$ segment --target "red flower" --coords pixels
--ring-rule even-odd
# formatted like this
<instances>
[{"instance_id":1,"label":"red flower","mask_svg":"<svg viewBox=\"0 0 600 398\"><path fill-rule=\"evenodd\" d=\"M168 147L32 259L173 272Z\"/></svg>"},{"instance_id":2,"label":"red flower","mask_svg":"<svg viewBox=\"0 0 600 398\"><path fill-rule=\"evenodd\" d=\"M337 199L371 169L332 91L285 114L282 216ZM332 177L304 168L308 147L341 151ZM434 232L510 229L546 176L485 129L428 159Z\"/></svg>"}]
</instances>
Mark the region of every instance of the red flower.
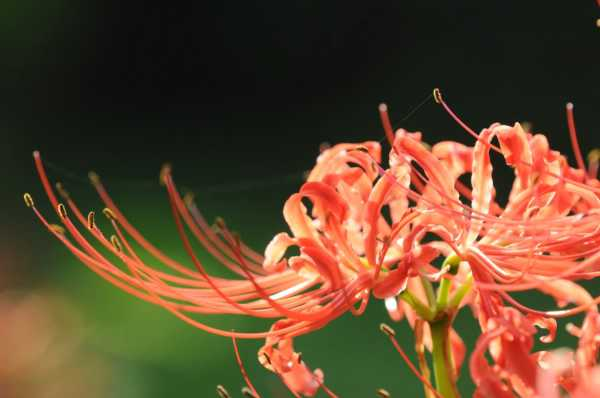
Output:
<instances>
[{"instance_id":1,"label":"red flower","mask_svg":"<svg viewBox=\"0 0 600 398\"><path fill-rule=\"evenodd\" d=\"M33 154L41 181L64 226L64 234L46 221L26 194L26 202L46 226L77 258L106 280L129 293L160 306L186 322L205 331L229 337L267 339L258 356L264 366L276 373L295 395L313 396L320 388L334 396L324 385L321 370L311 371L293 348L293 338L320 328L347 311L360 315L365 309L371 295L383 299L393 321L405 316L417 335L417 346L427 347L434 357L436 378L441 390L456 395L452 387L459 373L465 350L461 339L451 326L459 307L469 304L478 318L483 332L471 361L471 372L481 395L509 396L513 390L526 397L536 392L536 358L529 353L537 325L551 331L543 340L551 341L557 325L553 318L595 309L597 301L573 281L597 276L600 253L600 184L596 178L598 159L592 156L587 173L579 154L579 168L570 167L565 157L551 149L544 135L527 133L518 122L511 127L496 123L476 134L454 115L436 90L434 97L477 140L473 146L447 141L430 146L421 141L421 134L392 130L385 105L380 108L386 135L392 145L388 168L383 168L379 143L342 144L323 150L303 186L287 200L282 211L291 233L278 233L267 246L264 257L249 248L219 220L211 228L190 198L181 198L168 167L161 172L161 182L166 186L178 232L194 270L172 259L144 238L117 207L96 175L91 175L92 182L107 207L105 211L115 234L109 239L95 222L93 211L86 218L62 187L57 188L75 219L69 217L66 207L59 203L45 173L39 154ZM218 329L198 321L191 315L218 313L277 319L271 330L260 332L235 332ZM537 289L555 297L560 306L572 301L578 307L559 311L534 311L511 298L510 291ZM490 151L500 152L507 166L514 168L515 177L506 206L496 203ZM188 230L215 258L234 273L233 279L209 276L189 241ZM130 239L172 271L167 272L150 267L135 250ZM82 226L113 258L93 246L81 232ZM496 363L492 368L482 356L488 346ZM429 373L423 351L418 354L422 374ZM571 136L576 144L572 108L568 108ZM470 188L459 180L470 174ZM297 255L285 256L291 246L297 249ZM418 374L430 390L428 377ZM432 286L439 282L437 297ZM439 371L441 362L448 374Z\"/></svg>"}]
</instances>

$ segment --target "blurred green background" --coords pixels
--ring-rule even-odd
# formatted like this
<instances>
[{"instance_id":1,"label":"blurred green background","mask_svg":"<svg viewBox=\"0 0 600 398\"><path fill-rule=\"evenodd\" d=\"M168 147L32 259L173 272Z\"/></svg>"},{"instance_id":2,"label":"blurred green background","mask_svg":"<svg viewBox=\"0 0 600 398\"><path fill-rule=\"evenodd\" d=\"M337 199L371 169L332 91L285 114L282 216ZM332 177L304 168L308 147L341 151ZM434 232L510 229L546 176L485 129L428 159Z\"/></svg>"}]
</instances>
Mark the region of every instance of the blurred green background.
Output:
<instances>
[{"instance_id":1,"label":"blurred green background","mask_svg":"<svg viewBox=\"0 0 600 398\"><path fill-rule=\"evenodd\" d=\"M85 180L87 170L96 169L129 218L160 247L182 261L187 260L171 219L165 193L157 182L161 163L171 161L177 183L195 193L209 220L221 215L253 247L260 252L275 233L287 230L280 213L285 199L301 185L303 172L313 167L320 143L381 139L376 105L385 100L390 105L392 119L407 129L424 131L427 142L449 139L471 141L431 100L414 110L436 85L442 88L445 97L476 130L498 120L507 123L525 120L549 136L554 147L570 155L563 103L575 101L580 143L586 152L597 145L598 83L600 33L594 24L599 11L592 0L573 3L460 1L449 3L407 1L362 3L358 2L206 2L192 6L165 4L55 1L7 0L0 3L0 97L0 157L4 185L0 193L3 212L0 228L0 288L14 303L28 296L61 298L77 322L56 322L55 335L72 336L77 343L69 364L103 376L80 376L107 397L215 396L215 384L224 384L235 397L243 383L233 356L231 341L192 329L161 309L132 298L105 283L72 258L65 249L46 233L23 205L20 194L28 190L46 215L52 214L34 174L31 151L38 148L48 162L52 179L62 181L84 210L99 210L103 207ZM365 317L346 316L295 343L310 366L323 368L328 385L343 397L368 397L380 386L397 396L419 396L423 390L377 327L388 318L381 302L372 301ZM253 381L265 397L287 397L277 378L257 365L256 352L262 342L241 342L239 347ZM37 384L44 393L7 393L8 397L81 396L51 387L71 374L59 372ZM207 317L207 323L240 330L266 329L270 325L250 319ZM475 323L466 312L457 325L470 349L476 336ZM405 323L395 326L402 345L412 354L413 339ZM509 171L495 173L498 193L507 188ZM472 389L465 365L460 386L468 397ZM552 305L547 299L529 297L536 306ZM574 342L563 335L556 346ZM57 307L39 310L52 316ZM39 361L52 361L43 351ZM12 383L0 379L0 389Z\"/></svg>"}]
</instances>

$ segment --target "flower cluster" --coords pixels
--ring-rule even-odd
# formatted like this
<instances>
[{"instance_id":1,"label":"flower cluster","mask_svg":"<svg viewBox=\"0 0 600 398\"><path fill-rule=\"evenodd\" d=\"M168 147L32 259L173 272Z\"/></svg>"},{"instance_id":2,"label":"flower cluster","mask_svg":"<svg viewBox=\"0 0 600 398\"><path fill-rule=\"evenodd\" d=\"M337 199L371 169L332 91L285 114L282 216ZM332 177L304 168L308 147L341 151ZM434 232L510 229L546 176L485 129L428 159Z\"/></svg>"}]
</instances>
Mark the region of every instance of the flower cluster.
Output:
<instances>
[{"instance_id":1,"label":"flower cluster","mask_svg":"<svg viewBox=\"0 0 600 398\"><path fill-rule=\"evenodd\" d=\"M290 231L276 234L262 255L249 248L220 220L210 226L190 196L181 197L168 166L161 171L161 181L167 190L178 233L189 256L189 264L179 263L148 241L129 221L113 201L97 175L91 174L91 181L104 202L113 231L109 238L96 223L93 211L85 216L60 184L56 190L65 204L60 203L49 181L38 153L33 154L42 184L61 221L61 228L49 223L26 193L25 200L42 222L83 264L112 284L140 298L160 306L199 329L232 338L237 352L236 339L266 339L258 354L260 362L279 377L295 396L312 396L322 389L329 396L336 396L325 384L323 371L310 369L302 356L294 351L293 338L321 328L348 311L360 316L372 297L383 300L393 322L406 319L415 334L418 365L406 362L423 383L426 397L458 397L456 382L467 350L453 324L457 311L469 306L482 331L468 364L478 397L559 397L563 390L577 397L600 395L600 385L594 376L600 373L596 363L600 326L595 299L576 281L594 278L600 271L600 184L596 177L599 155L592 151L587 170L578 149L571 105L566 108L578 165L572 168L563 155L551 149L546 136L526 131L518 122L511 126L495 123L476 134L456 116L435 89L433 98L475 138L473 146L444 140L431 146L423 141L421 132L393 131L384 104L379 108L390 150L384 163L381 144L375 141L337 145L323 150L304 184L285 203L282 210ZM568 330L581 340L576 351L531 352L539 327L547 331L539 339L546 344L555 338L558 318L584 312L588 314L581 328L571 325ZM242 332L221 330L201 322L195 315L217 313L276 319L268 332ZM514 169L514 180L506 204L496 202L491 152L499 153L505 164ZM560 310L546 311L531 309L510 296L514 291L536 290L554 297ZM210 275L194 251L189 234L236 276L229 279ZM134 245L160 261L173 272L159 270L147 264ZM392 328L382 323L382 330L406 359ZM246 395L259 397L237 358L247 383ZM429 361L433 364L434 383L430 378ZM224 388L219 387L219 395L229 396ZM91 236L97 243L93 246L86 236Z\"/></svg>"}]
</instances>

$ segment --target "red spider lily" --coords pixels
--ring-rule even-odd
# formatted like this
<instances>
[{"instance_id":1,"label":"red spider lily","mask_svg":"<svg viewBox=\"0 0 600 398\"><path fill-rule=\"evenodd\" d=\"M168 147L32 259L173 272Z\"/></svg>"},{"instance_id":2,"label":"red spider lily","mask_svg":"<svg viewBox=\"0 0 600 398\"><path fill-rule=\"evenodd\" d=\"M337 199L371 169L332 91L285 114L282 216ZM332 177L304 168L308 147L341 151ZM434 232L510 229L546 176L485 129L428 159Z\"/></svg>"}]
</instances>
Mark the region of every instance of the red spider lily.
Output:
<instances>
[{"instance_id":1,"label":"red spider lily","mask_svg":"<svg viewBox=\"0 0 600 398\"><path fill-rule=\"evenodd\" d=\"M471 372L482 395L494 393L510 395L509 385L521 395L535 391L536 364L529 354L536 324L551 331L544 341L552 340L556 326L553 318L595 309L595 300L573 281L597 276L600 253L600 184L596 178L598 159L592 156L587 173L577 148L579 169L569 167L565 157L551 149L544 135L527 133L518 123L512 126L494 124L477 135L455 115L436 91L433 97L477 140L472 147L447 141L429 147L421 141L421 133L393 132L385 106L379 108L387 138L392 145L387 168L382 167L380 143L338 144L322 152L303 186L284 203L283 214L291 233L278 233L267 246L264 257L249 248L219 219L213 229L189 197L181 198L168 167L161 172L161 180L167 190L177 229L194 270L172 259L147 240L125 217L94 173L90 177L105 206L114 234L108 239L95 222L93 211L86 218L60 184L58 189L74 219L56 197L37 152L33 155L42 184L64 227L62 232L47 221L27 194L25 200L46 227L85 265L114 285L142 299L157 304L197 328L234 339L235 352L251 394L258 396L239 360L235 339L267 339L258 359L268 369L276 373L295 396L312 396L321 388L330 396L335 396L324 384L323 371L311 371L293 347L293 338L320 328L349 310L357 316L365 311L371 295L383 299L393 321L406 317L417 338L420 371L408 364L426 386L426 395L441 395L429 385L425 348L440 360L434 368L437 381L448 383L447 390L452 391L465 354L464 344L451 325L459 306L471 305L484 331L471 362ZM237 332L218 329L198 321L191 315L216 313L278 319L270 330L261 332ZM496 203L490 151L497 151L516 174L506 206ZM509 292L536 289L555 297L560 305L573 302L578 307L557 311L538 311L526 307L510 297ZM194 251L187 232L191 233L214 257L236 275L233 279L210 276ZM147 265L129 243L131 239L173 272L160 271ZM84 229L118 261L111 260L88 241L80 229ZM482 356L490 346L497 366L492 370ZM569 129L577 149L572 109L568 107ZM458 178L471 174L471 188L463 184ZM289 247L297 247L299 255L285 257ZM436 298L431 284L440 283ZM439 362L450 374L440 374ZM435 264L438 258L446 259L440 267ZM394 346L404 355L393 338Z\"/></svg>"},{"instance_id":2,"label":"red spider lily","mask_svg":"<svg viewBox=\"0 0 600 398\"><path fill-rule=\"evenodd\" d=\"M35 207L30 197L25 197L28 204L48 229L82 262L112 284L138 297L161 306L188 323L206 331L235 338L267 338L266 343L260 353L260 359L267 368L279 374L286 385L296 394L313 395L320 386L324 388L322 371L311 372L291 349L293 337L318 329L348 310L358 315L365 311L371 289L377 297L395 299L395 295L407 286L406 268L395 270L389 268L403 256L401 248L389 245L419 215L408 210L405 193L394 189L397 179L381 178L375 164L380 160L379 143L368 142L360 144L343 144L324 151L302 188L285 203L284 213L294 237L279 233L267 247L265 258L252 251L230 232L222 221L217 222L217 231L210 227L192 201L180 198L168 168L164 169L161 178L167 188L178 232L196 270L192 270L173 260L149 242L127 219L112 200L96 175L90 176L94 185L107 207L104 212L116 233L108 239L96 223L93 211L86 218L61 185L57 190L76 219L71 219L65 206L59 203L48 179L38 153L33 154L42 183L64 226L62 231L49 223ZM190 318L189 314L208 313L240 314L264 318L281 318L270 331L249 333L220 330ZM241 278L225 279L210 276L193 251L185 226L211 254ZM131 238L146 251L169 267L174 273L159 271L147 265L129 243ZM124 269L109 259L87 241L75 220L124 265ZM411 255L410 262L424 264L429 262L433 252L427 248ZM408 182L410 170L404 163L390 169L395 176ZM300 255L282 260L284 252L290 244L300 247ZM392 226L380 214L383 206L389 206L392 214ZM302 200L309 200L313 210L309 215ZM400 316L396 304L395 317Z\"/></svg>"},{"instance_id":3,"label":"red spider lily","mask_svg":"<svg viewBox=\"0 0 600 398\"><path fill-rule=\"evenodd\" d=\"M570 168L564 156L550 149L545 136L526 133L518 123L512 127L495 124L478 135L467 128L478 140L472 149L451 141L437 144L429 151L414 138L402 132L395 137L394 148L397 154L417 163L426 173L420 176L424 185L416 207L436 211L430 213L428 222L419 219L422 228L437 234L447 247L467 263L473 274L482 303L480 307L486 317L496 316L488 291L498 291L500 296L516 304L505 292L537 288L565 298L569 293L560 293L556 280L589 278L596 275L599 252L600 231L598 227L600 202L596 176L581 169ZM515 169L515 181L506 206L502 208L493 202L494 192L490 148L502 154L507 164ZM464 190L457 178L464 173L471 173L472 190ZM591 304L585 304L581 307L570 311L544 313L545 315L564 316L585 310ZM459 190L472 201L470 208L458 201ZM500 148L490 144L493 137L498 137Z\"/></svg>"},{"instance_id":4,"label":"red spider lily","mask_svg":"<svg viewBox=\"0 0 600 398\"><path fill-rule=\"evenodd\" d=\"M569 331L580 338L578 349L574 352L566 350L531 352L535 330L534 323L513 309L507 308L501 316L490 321L489 330L480 336L470 362L471 373L477 388L474 397L515 397L514 392L520 397L559 398L561 389L569 393L570 397L591 397L600 395L600 384L597 378L600 373L600 366L596 363L599 345L600 319L596 310L588 313L581 329L570 324ZM484 356L485 352L488 347L495 364L491 367Z\"/></svg>"}]
</instances>

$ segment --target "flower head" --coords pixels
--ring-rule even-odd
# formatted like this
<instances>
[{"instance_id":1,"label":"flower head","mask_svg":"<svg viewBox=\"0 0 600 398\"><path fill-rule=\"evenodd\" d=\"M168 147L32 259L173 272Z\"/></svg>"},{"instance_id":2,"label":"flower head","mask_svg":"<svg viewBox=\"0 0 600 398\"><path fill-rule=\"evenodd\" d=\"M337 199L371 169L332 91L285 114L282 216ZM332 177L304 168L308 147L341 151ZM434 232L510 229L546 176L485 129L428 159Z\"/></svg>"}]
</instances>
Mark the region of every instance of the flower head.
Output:
<instances>
[{"instance_id":1,"label":"flower head","mask_svg":"<svg viewBox=\"0 0 600 398\"><path fill-rule=\"evenodd\" d=\"M415 332L420 371L409 365L425 383L427 395L433 394L424 349L432 352L438 395L457 396L454 386L466 351L463 342L452 326L455 315L463 305L471 305L483 332L469 364L480 395L510 396L512 389L524 397L535 393L538 361L530 352L537 325L549 331L541 340L551 342L556 329L555 318L585 311L595 312L596 300L573 281L597 276L600 253L600 185L596 177L598 157L590 159L589 169L571 167L564 156L551 149L545 136L526 131L518 122L511 126L495 123L476 134L455 115L436 90L433 96L477 141L471 146L447 140L430 146L423 141L421 132L393 131L385 105L379 109L391 150L385 163L379 141L339 144L323 150L304 184L283 205L283 215L290 229L274 236L262 256L243 243L220 218L211 227L190 197L181 197L168 167L163 168L160 180L167 190L178 234L189 257L189 264L179 263L154 246L127 219L94 173L90 180L107 207L105 211L114 233L109 239L96 223L93 211L86 218L62 186L56 187L67 206L59 203L37 152L33 155L42 184L63 225L62 231L50 224L26 194L26 201L42 222L77 258L107 281L138 297L161 306L186 322L205 331L233 338L266 339L258 358L266 368L276 373L295 395L313 396L321 387L331 397L335 395L325 386L323 371L311 371L293 347L293 338L321 328L347 311L360 316L372 296L383 299L392 320L406 319ZM224 331L201 322L192 315L218 313L276 319L270 330L259 332ZM511 291L537 289L554 297L560 306L572 301L577 307L553 312L530 309L509 296ZM506 165L514 170L514 180L506 205L496 202L491 151L499 152ZM193 249L188 232L212 255L235 275L230 279L210 275ZM146 264L130 240L168 267L170 272L161 271ZM81 230L85 228L105 251L101 252L87 240ZM567 107L572 138L576 137L571 108ZM482 355L489 348L495 364L492 368ZM285 256L292 247L298 254ZM470 185L462 182L470 174Z\"/></svg>"}]
</instances>

